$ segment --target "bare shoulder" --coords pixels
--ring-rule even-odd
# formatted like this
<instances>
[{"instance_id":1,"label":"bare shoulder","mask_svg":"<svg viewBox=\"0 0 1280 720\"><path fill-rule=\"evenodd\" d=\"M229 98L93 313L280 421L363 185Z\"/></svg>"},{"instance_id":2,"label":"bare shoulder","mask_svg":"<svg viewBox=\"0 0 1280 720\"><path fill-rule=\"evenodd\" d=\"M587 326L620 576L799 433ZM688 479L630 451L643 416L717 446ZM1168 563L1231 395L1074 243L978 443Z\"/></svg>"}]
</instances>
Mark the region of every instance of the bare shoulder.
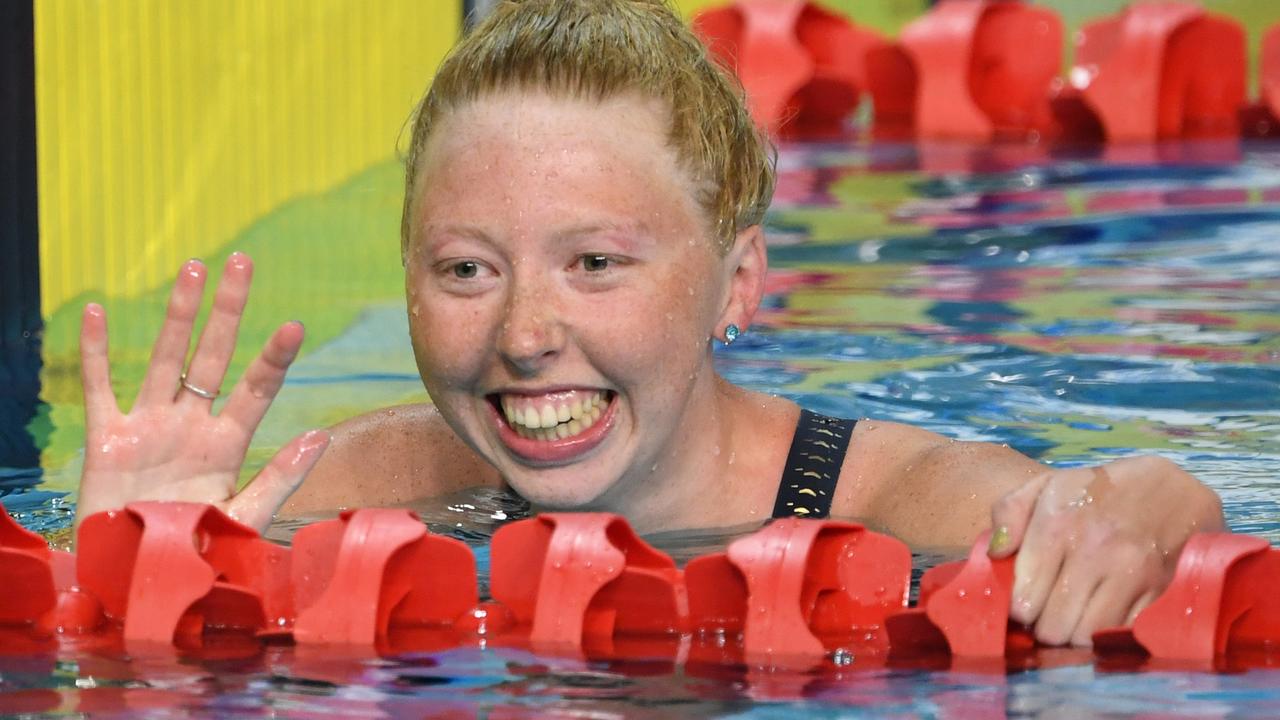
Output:
<instances>
[{"instance_id":1,"label":"bare shoulder","mask_svg":"<svg viewBox=\"0 0 1280 720\"><path fill-rule=\"evenodd\" d=\"M495 486L501 483L496 471L465 445L447 425L435 407L428 403L385 408L352 418L331 428L332 442L303 485L290 499L282 513L288 515L347 507L390 505L453 492L471 486Z\"/></svg>"},{"instance_id":2,"label":"bare shoulder","mask_svg":"<svg viewBox=\"0 0 1280 720\"><path fill-rule=\"evenodd\" d=\"M964 547L989 523L991 504L1045 469L1041 464L1005 446L988 443L956 441L927 430L899 423L867 419L860 421L852 434L833 506L833 515L856 518L896 535L914 546Z\"/></svg>"},{"instance_id":3,"label":"bare shoulder","mask_svg":"<svg viewBox=\"0 0 1280 720\"><path fill-rule=\"evenodd\" d=\"M857 423L851 435L833 505L833 513L841 516L865 518L872 514L877 498L883 490L909 471L914 461L933 448L948 442L943 436L914 426L893 422L864 418Z\"/></svg>"}]
</instances>

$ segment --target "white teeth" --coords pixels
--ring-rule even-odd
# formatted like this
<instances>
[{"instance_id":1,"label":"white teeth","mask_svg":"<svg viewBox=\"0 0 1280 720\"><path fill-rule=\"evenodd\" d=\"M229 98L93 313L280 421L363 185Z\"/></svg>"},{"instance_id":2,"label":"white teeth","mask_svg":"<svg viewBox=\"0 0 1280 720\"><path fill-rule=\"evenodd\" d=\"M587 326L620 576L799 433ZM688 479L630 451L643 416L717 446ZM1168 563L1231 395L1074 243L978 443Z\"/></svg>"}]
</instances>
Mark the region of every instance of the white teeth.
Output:
<instances>
[{"instance_id":1,"label":"white teeth","mask_svg":"<svg viewBox=\"0 0 1280 720\"><path fill-rule=\"evenodd\" d=\"M558 405L548 403L536 408L530 405L524 406L522 401L514 396L500 398L501 411L508 423L521 437L543 441L562 439L579 434L595 424L603 414L606 403L604 393L598 391L584 395L576 394L569 402Z\"/></svg>"}]
</instances>

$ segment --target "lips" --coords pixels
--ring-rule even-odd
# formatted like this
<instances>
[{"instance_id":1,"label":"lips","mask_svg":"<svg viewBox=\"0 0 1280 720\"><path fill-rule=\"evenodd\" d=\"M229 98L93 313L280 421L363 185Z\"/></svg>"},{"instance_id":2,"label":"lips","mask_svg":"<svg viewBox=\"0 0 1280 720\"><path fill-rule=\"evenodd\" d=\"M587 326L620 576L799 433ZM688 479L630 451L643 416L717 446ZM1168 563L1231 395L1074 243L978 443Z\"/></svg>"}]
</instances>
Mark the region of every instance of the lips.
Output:
<instances>
[{"instance_id":1,"label":"lips","mask_svg":"<svg viewBox=\"0 0 1280 720\"><path fill-rule=\"evenodd\" d=\"M505 393L491 396L489 404L499 437L512 453L524 459L540 463L560 463L574 460L587 453L602 442L611 429L616 412L617 394L606 390L567 390L536 394Z\"/></svg>"}]
</instances>

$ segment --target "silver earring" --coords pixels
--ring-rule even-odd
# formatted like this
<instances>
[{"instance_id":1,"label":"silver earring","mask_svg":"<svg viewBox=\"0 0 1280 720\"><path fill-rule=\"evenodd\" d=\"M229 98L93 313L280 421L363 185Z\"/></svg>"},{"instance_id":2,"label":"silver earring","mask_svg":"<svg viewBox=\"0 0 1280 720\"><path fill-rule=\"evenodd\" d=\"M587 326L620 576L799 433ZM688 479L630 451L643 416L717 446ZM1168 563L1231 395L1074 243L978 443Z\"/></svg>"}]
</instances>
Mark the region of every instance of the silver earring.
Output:
<instances>
[{"instance_id":1,"label":"silver earring","mask_svg":"<svg viewBox=\"0 0 1280 720\"><path fill-rule=\"evenodd\" d=\"M731 323L725 328L724 335L724 341L725 345L731 345L737 340L740 334L740 330L737 325Z\"/></svg>"}]
</instances>

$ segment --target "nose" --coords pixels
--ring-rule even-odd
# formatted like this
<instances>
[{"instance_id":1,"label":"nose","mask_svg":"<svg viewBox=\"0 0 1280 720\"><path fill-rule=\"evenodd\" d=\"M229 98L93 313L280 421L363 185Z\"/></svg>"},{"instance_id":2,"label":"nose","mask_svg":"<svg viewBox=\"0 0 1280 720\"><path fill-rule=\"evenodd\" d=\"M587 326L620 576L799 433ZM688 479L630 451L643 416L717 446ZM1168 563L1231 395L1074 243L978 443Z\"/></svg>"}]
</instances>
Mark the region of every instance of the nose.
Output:
<instances>
[{"instance_id":1,"label":"nose","mask_svg":"<svg viewBox=\"0 0 1280 720\"><path fill-rule=\"evenodd\" d=\"M536 376L554 362L563 349L566 333L552 294L535 281L518 279L514 283L505 308L505 313L498 340L498 349L504 361L514 373L522 377Z\"/></svg>"}]
</instances>

